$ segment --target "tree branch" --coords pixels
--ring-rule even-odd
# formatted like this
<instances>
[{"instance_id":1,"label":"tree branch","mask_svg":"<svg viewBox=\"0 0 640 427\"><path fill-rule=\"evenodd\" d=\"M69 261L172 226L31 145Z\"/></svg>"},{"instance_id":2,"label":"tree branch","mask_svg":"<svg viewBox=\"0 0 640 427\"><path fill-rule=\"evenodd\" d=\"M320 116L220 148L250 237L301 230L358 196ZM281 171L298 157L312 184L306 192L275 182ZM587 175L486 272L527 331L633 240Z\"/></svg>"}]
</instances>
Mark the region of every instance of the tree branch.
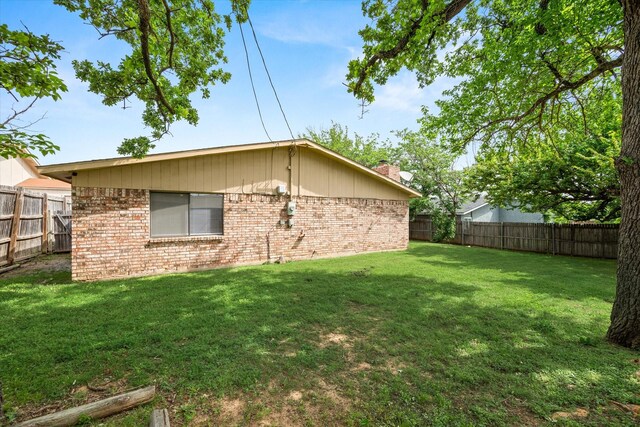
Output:
<instances>
[{"instance_id":1,"label":"tree branch","mask_svg":"<svg viewBox=\"0 0 640 427\"><path fill-rule=\"evenodd\" d=\"M473 140L480 133L484 130L496 124L507 122L518 122L533 113L539 107L543 107L551 99L556 97L562 93L576 89L608 71L611 71L621 66L624 55L624 53L617 58L611 61L600 64L590 72L579 79L573 82L564 79L550 92L542 96L535 101L528 110L520 114L501 118L489 121L478 129L469 137L465 139L465 144Z\"/></svg>"},{"instance_id":2,"label":"tree branch","mask_svg":"<svg viewBox=\"0 0 640 427\"><path fill-rule=\"evenodd\" d=\"M150 22L151 15L148 0L138 0L139 9L140 27L141 34L140 37L141 49L145 71L155 90L157 97L157 101L165 107L172 115L176 113L167 100L154 75L151 65L149 49L149 35L151 27Z\"/></svg>"},{"instance_id":3,"label":"tree branch","mask_svg":"<svg viewBox=\"0 0 640 427\"><path fill-rule=\"evenodd\" d=\"M369 70L375 66L378 62L389 59L392 59L399 55L415 35L425 19L425 13L429 4L427 0L423 0L421 14L416 20L412 22L406 34L397 41L396 45L389 49L378 52L371 56L361 71L357 81L353 87L353 93L357 95L360 91L363 83L367 79ZM443 24L449 21L464 9L471 0L452 0L442 11L432 16L434 20L439 19L438 25L434 29L429 36L426 48L428 48L435 37L437 28Z\"/></svg>"},{"instance_id":4,"label":"tree branch","mask_svg":"<svg viewBox=\"0 0 640 427\"><path fill-rule=\"evenodd\" d=\"M4 127L7 125L18 116L26 112L31 108L32 108L35 103L39 98L40 100L41 93L41 91L39 94L35 96L33 100L23 109L19 111L16 111L16 110L12 108L13 114L8 117L4 122L0 124L0 128Z\"/></svg>"},{"instance_id":5,"label":"tree branch","mask_svg":"<svg viewBox=\"0 0 640 427\"><path fill-rule=\"evenodd\" d=\"M171 14L172 12L166 0L162 0L165 10L166 22L170 37L170 43L169 47L168 60L169 68L173 68L173 54L175 43L175 35L173 31Z\"/></svg>"}]
</instances>

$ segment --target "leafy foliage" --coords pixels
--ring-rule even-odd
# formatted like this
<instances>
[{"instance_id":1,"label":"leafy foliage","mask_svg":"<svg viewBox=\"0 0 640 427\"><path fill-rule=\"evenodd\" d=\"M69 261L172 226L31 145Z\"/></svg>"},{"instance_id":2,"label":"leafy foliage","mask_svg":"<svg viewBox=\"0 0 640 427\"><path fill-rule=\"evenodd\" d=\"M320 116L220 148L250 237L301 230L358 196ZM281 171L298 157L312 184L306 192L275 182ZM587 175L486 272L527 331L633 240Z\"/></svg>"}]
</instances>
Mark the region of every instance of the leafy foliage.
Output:
<instances>
[{"instance_id":1,"label":"leafy foliage","mask_svg":"<svg viewBox=\"0 0 640 427\"><path fill-rule=\"evenodd\" d=\"M430 139L422 133L405 130L397 133L401 141L398 148L398 155L402 169L411 171L414 175L411 185L422 193L424 197L410 201L411 216L415 216L419 211L431 216L435 230L434 241L441 241L453 237L455 233L456 212L459 208L470 196L464 179L465 171L455 169L456 154Z\"/></svg>"},{"instance_id":2,"label":"leafy foliage","mask_svg":"<svg viewBox=\"0 0 640 427\"><path fill-rule=\"evenodd\" d=\"M421 121L423 134L434 140L441 141L454 151L462 152L472 143L478 150L478 164L469 182L479 190L488 191L492 202L501 205L517 200L536 210L553 209L557 214L574 219L615 219L619 214L618 183L612 159L619 154L621 103L619 75L616 70L621 66L623 49L622 10L616 1L520 1L500 0L433 2L401 0L391 8L383 1L364 1L363 10L374 22L362 30L364 57L350 62L350 91L369 102L374 101L374 84L382 84L404 67L414 71L421 84L428 85L440 76L456 77L460 82L437 102L438 111L432 112L425 107Z\"/></svg>"},{"instance_id":3,"label":"leafy foliage","mask_svg":"<svg viewBox=\"0 0 640 427\"><path fill-rule=\"evenodd\" d=\"M374 83L383 84L403 67L414 71L423 86L443 75L461 79L460 83L445 94L446 98L436 102L440 110L434 114L424 108L421 132L434 140L444 141L449 148L461 152L472 143L478 146L478 162L467 182L475 190L488 192L490 202L505 206L516 200L533 210L553 210L558 216L579 220L589 219L614 220L619 217L619 184L613 159L619 155L621 106L619 77L615 70L621 66L622 46L621 8L616 2L461 1L421 3L406 0L390 8L382 1L364 1L363 10L374 22L361 31L364 44L364 58L352 61L350 67L351 91L369 102L374 100ZM584 20L585 13L598 19ZM453 20L464 7L465 13ZM448 53L438 56L439 48Z\"/></svg>"},{"instance_id":4,"label":"leafy foliage","mask_svg":"<svg viewBox=\"0 0 640 427\"><path fill-rule=\"evenodd\" d=\"M366 137L361 136L356 133L352 137L349 133L348 127L338 123L332 122L331 128L316 130L311 127L307 127L305 133L300 136L305 137L365 166L370 167L376 166L380 160L393 160L395 156L394 150L389 140L381 141L379 134L372 134Z\"/></svg>"},{"instance_id":5,"label":"leafy foliage","mask_svg":"<svg viewBox=\"0 0 640 427\"><path fill-rule=\"evenodd\" d=\"M446 98L436 103L440 110L433 114L425 108L422 124L426 132L461 151L470 143L497 146L517 145L523 141L541 140L561 122L558 112L567 110L579 113L586 102L595 101L587 95L594 90L609 92L621 85L617 73L622 61L622 11L617 1L538 1L486 0L475 2L454 0L447 4L441 1L423 2L400 0L392 7L382 0L364 1L364 13L374 21L362 30L364 58L351 61L349 68L350 91L370 102L374 100L373 83L382 84L404 67L414 71L421 84L430 84L438 76L454 77L462 80L452 89L445 92ZM441 48L448 53L439 56ZM466 13L457 16L463 8Z\"/></svg>"},{"instance_id":6,"label":"leafy foliage","mask_svg":"<svg viewBox=\"0 0 640 427\"><path fill-rule=\"evenodd\" d=\"M62 46L46 35L36 36L27 27L23 30L12 30L5 24L0 24L0 86L7 103L11 98L14 103L7 115L0 118L0 158L35 156L28 149L38 150L43 156L59 149L46 135L28 132L28 127L34 123L24 121L23 117L39 99L48 98L58 101L67 88L56 72L55 61L60 58Z\"/></svg>"},{"instance_id":7,"label":"leafy foliage","mask_svg":"<svg viewBox=\"0 0 640 427\"><path fill-rule=\"evenodd\" d=\"M124 105L132 98L137 98L146 105L142 117L143 123L151 129L151 137L144 136L126 139L118 149L119 153L141 157L154 147L153 143L169 132L171 124L182 119L195 126L200 118L189 97L198 90L204 99L210 96L209 86L218 82L226 83L231 75L219 66L227 62L223 49L225 32L221 25L223 18L215 10L213 0L164 0L160 1L138 0L55 0L71 12L78 12L80 17L95 27L102 37L114 37L130 46L131 52L123 57L117 66L101 61L73 60L73 66L79 79L89 83L89 91L102 95L102 102L107 106ZM244 0L233 0L234 11L249 4ZM232 20L227 15L224 19L229 30Z\"/></svg>"},{"instance_id":8,"label":"leafy foliage","mask_svg":"<svg viewBox=\"0 0 640 427\"><path fill-rule=\"evenodd\" d=\"M571 109L560 112L561 124L549 131L545 139L525 141L510 149L487 146L478 153L477 162L469 171L467 184L479 192L488 192L487 198L492 204L504 206L515 200L519 201L522 209L542 212L549 211L559 220L583 220L618 221L620 217L620 182L615 166L615 158L620 155L621 130L621 113L618 92L613 98L608 94L597 94L600 99L584 104L584 116Z\"/></svg>"}]
</instances>

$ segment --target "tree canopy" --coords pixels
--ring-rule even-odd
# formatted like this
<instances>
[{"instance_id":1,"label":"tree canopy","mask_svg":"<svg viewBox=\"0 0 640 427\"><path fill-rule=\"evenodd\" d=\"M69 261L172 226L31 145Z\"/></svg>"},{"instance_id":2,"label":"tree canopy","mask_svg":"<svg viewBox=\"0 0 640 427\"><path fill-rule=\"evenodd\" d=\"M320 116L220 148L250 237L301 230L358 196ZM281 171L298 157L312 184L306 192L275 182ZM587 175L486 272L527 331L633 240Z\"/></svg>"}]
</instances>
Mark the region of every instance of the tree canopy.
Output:
<instances>
[{"instance_id":1,"label":"tree canopy","mask_svg":"<svg viewBox=\"0 0 640 427\"><path fill-rule=\"evenodd\" d=\"M619 89L609 93L591 93L599 99L585 101L582 111L578 113L574 108L558 111L558 124L551 129L547 129L545 139L537 135L509 147L486 145L478 151L475 165L467 171L467 185L479 192L487 192L487 200L496 205L507 206L515 202L525 210L550 213L557 220L582 221L593 220L615 222L620 220L620 183L614 160L620 155L621 133L621 106Z\"/></svg>"},{"instance_id":2,"label":"tree canopy","mask_svg":"<svg viewBox=\"0 0 640 427\"><path fill-rule=\"evenodd\" d=\"M442 1L400 0L391 7L383 0L366 0L363 6L364 11L374 22L362 30L364 57L351 61L349 68L349 90L369 103L374 100L374 84L381 84L404 68L414 71L420 84L427 85L440 76L459 78L460 82L452 89L445 92L445 98L436 102L439 111L426 110L421 120L423 129L433 138L444 141L451 147L462 151L471 143L493 146L515 145L532 138L545 139L558 123L560 111L575 110L580 114L592 91L610 92L621 84L616 70L622 65L623 36L622 31L622 11L617 1L568 0L562 1L456 0L446 4Z\"/></svg>"},{"instance_id":3,"label":"tree canopy","mask_svg":"<svg viewBox=\"0 0 640 427\"><path fill-rule=\"evenodd\" d=\"M299 136L307 138L367 167L373 167L377 165L380 160L388 160L393 161L396 155L389 140L382 140L378 134L372 134L365 137L355 133L351 136L348 127L332 121L331 127L327 129L322 128L317 130L312 127L307 127L305 132Z\"/></svg>"},{"instance_id":4,"label":"tree canopy","mask_svg":"<svg viewBox=\"0 0 640 427\"><path fill-rule=\"evenodd\" d=\"M232 0L232 14L223 16L217 13L212 0L54 0L55 3L74 13L96 29L98 38L114 38L128 45L130 50L116 65L101 60L94 63L80 58L72 60L76 77L89 84L89 90L102 96L102 102L108 106L125 106L136 99L145 105L141 120L150 130L150 135L135 136L124 140L118 150L120 154L142 157L154 146L154 142L170 132L171 125L182 119L193 125L198 124L199 116L191 101L191 96L197 92L204 98L210 97L210 87L217 83L226 83L231 77L222 67L227 61L224 52L225 27L229 31L234 19L245 21L249 0ZM48 36L35 36L28 31L10 30L5 24L0 29L0 75L2 88L18 102L22 98L34 98L27 103L27 110L38 98L49 97L57 100L66 88L55 72L55 63L63 46L50 40ZM29 133L27 127L15 124L15 117L9 116L0 128L3 146L1 154L5 157L22 153L27 149L38 149L43 155L58 149L45 135Z\"/></svg>"}]
</instances>

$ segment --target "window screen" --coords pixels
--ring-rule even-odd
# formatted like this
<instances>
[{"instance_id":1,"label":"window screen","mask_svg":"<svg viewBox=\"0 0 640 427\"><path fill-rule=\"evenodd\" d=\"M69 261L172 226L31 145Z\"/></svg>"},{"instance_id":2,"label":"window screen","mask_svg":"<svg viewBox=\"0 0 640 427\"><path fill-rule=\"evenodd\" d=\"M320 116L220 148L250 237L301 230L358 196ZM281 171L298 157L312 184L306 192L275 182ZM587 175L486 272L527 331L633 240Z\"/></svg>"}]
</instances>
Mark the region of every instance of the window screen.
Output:
<instances>
[{"instance_id":1,"label":"window screen","mask_svg":"<svg viewBox=\"0 0 640 427\"><path fill-rule=\"evenodd\" d=\"M151 223L151 237L223 234L223 195L217 194L200 194L151 192L150 197Z\"/></svg>"},{"instance_id":2,"label":"window screen","mask_svg":"<svg viewBox=\"0 0 640 427\"><path fill-rule=\"evenodd\" d=\"M190 194L190 225L189 229L191 235L210 234L223 234L222 221L222 214L223 202L222 195L212 194Z\"/></svg>"},{"instance_id":3,"label":"window screen","mask_svg":"<svg viewBox=\"0 0 640 427\"><path fill-rule=\"evenodd\" d=\"M177 193L151 193L151 236L179 236L188 234L188 211L189 195Z\"/></svg>"}]
</instances>

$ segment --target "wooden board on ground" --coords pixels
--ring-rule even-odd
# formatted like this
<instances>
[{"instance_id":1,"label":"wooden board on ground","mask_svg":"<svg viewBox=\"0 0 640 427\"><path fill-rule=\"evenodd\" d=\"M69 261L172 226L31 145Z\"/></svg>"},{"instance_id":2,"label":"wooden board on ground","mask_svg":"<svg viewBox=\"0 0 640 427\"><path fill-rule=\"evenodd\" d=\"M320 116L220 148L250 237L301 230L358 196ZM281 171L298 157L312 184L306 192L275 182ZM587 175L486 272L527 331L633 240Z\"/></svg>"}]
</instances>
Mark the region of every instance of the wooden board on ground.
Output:
<instances>
[{"instance_id":1,"label":"wooden board on ground","mask_svg":"<svg viewBox=\"0 0 640 427\"><path fill-rule=\"evenodd\" d=\"M165 407L165 409L154 409L151 418L150 422L149 427L170 427L170 423L168 411Z\"/></svg>"},{"instance_id":2,"label":"wooden board on ground","mask_svg":"<svg viewBox=\"0 0 640 427\"><path fill-rule=\"evenodd\" d=\"M18 424L13 427L62 427L74 425L83 417L89 417L92 419L98 419L119 413L150 401L155 397L155 386L150 386L145 388L139 389L126 393L77 407L32 419Z\"/></svg>"}]
</instances>

